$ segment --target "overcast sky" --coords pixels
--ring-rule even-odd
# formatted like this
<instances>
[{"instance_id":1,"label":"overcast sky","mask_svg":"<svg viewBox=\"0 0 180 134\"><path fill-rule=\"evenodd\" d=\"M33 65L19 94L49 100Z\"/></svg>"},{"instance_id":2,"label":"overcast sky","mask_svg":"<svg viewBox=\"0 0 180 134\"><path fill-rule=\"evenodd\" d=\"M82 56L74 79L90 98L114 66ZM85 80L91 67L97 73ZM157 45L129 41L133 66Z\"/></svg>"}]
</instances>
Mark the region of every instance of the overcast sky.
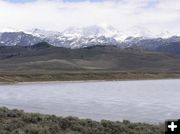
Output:
<instances>
[{"instance_id":1,"label":"overcast sky","mask_svg":"<svg viewBox=\"0 0 180 134\"><path fill-rule=\"evenodd\" d=\"M55 30L61 30L67 27L72 26L78 26L101 25L110 25L120 30L124 30L129 29L133 27L146 28L154 32L161 32L168 31L176 33L180 33L180 0L0 0L0 29L2 29L10 27L18 29L24 29L39 28Z\"/></svg>"}]
</instances>

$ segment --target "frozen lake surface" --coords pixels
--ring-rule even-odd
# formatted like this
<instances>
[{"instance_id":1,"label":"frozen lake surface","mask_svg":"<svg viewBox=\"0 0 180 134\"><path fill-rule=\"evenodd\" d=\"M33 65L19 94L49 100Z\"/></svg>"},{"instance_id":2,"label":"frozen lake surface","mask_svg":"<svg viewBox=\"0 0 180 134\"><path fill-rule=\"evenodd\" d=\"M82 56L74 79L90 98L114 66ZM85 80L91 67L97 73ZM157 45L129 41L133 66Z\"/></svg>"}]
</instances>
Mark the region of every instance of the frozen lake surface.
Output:
<instances>
[{"instance_id":1,"label":"frozen lake surface","mask_svg":"<svg viewBox=\"0 0 180 134\"><path fill-rule=\"evenodd\" d=\"M36 112L59 115L62 116L76 116L82 118L90 118L96 120L106 119L111 120L120 120L140 121L154 123L162 122L167 119L173 119L180 118L180 80L141 80L139 81L93 81L71 82L47 82L27 83L9 84L4 84L0 85L0 106L5 106L9 108L16 108L25 110L27 112Z\"/></svg>"}]
</instances>

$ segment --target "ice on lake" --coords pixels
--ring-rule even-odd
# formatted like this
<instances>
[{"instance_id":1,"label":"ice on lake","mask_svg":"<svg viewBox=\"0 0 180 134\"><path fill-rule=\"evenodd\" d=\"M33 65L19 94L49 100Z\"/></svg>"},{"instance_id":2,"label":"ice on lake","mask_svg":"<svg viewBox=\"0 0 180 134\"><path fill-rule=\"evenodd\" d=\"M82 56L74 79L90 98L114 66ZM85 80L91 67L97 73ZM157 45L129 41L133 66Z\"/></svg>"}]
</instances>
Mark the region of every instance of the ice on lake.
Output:
<instances>
[{"instance_id":1,"label":"ice on lake","mask_svg":"<svg viewBox=\"0 0 180 134\"><path fill-rule=\"evenodd\" d=\"M162 122L167 119L173 119L180 118L180 80L150 80L128 81L96 81L62 82L44 82L28 83L6 84L0 84L0 106L5 106L9 108L16 108L25 110L27 112L36 112L48 114L53 114L61 116L76 116L82 118L90 118L95 120L99 120L104 119L117 121L116 120L122 121L120 120L140 121L154 123Z\"/></svg>"}]
</instances>

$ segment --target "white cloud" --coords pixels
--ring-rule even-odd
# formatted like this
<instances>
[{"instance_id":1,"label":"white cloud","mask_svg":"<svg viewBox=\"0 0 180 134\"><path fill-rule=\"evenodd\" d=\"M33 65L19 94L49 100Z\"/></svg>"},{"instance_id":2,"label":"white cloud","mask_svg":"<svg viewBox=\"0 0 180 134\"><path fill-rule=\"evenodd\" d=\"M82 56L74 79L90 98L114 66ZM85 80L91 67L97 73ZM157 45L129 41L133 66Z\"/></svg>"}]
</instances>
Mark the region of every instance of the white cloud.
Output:
<instances>
[{"instance_id":1,"label":"white cloud","mask_svg":"<svg viewBox=\"0 0 180 134\"><path fill-rule=\"evenodd\" d=\"M104 24L111 25L121 30L129 29L134 26L144 27L154 32L159 32L168 31L176 33L180 32L180 27L179 23L180 19L180 0L107 0L103 2L87 2L89 1L81 2L63 2L63 0L38 0L34 2L24 3L15 3L5 2L4 0L0 0L0 29L9 27L13 27L18 29L22 29L41 28L55 30L61 30L67 27L72 26L80 26L97 25Z\"/></svg>"}]
</instances>

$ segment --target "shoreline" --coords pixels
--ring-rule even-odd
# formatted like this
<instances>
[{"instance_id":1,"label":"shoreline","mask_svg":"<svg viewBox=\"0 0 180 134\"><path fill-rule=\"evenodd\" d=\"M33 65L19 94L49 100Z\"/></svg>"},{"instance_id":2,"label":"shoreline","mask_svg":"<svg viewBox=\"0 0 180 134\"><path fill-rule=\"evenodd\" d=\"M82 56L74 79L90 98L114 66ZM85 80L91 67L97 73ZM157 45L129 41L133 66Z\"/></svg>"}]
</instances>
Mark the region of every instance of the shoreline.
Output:
<instances>
[{"instance_id":1,"label":"shoreline","mask_svg":"<svg viewBox=\"0 0 180 134\"><path fill-rule=\"evenodd\" d=\"M22 84L33 84L42 83L44 84L49 83L53 84L60 83L79 83L88 82L86 83L95 82L127 82L132 81L130 82L143 81L159 81L164 80L162 81L171 80L180 80L180 78L162 78L158 79L136 79L138 80L134 79L127 79L121 80L123 79L117 80L63 80L57 81L59 80L53 81L47 81L49 80L45 81L24 81L20 82L22 81L18 82L20 81L10 82L1 82L0 80L0 85L7 85Z\"/></svg>"},{"instance_id":2,"label":"shoreline","mask_svg":"<svg viewBox=\"0 0 180 134\"><path fill-rule=\"evenodd\" d=\"M0 84L5 83L5 84L23 82L42 82L51 81L66 82L72 81L70 82L87 81L126 81L145 80L153 80L180 79L180 72L121 72L117 71L95 72L78 72L74 71L76 72L68 72L48 73L4 73L0 73Z\"/></svg>"}]
</instances>

